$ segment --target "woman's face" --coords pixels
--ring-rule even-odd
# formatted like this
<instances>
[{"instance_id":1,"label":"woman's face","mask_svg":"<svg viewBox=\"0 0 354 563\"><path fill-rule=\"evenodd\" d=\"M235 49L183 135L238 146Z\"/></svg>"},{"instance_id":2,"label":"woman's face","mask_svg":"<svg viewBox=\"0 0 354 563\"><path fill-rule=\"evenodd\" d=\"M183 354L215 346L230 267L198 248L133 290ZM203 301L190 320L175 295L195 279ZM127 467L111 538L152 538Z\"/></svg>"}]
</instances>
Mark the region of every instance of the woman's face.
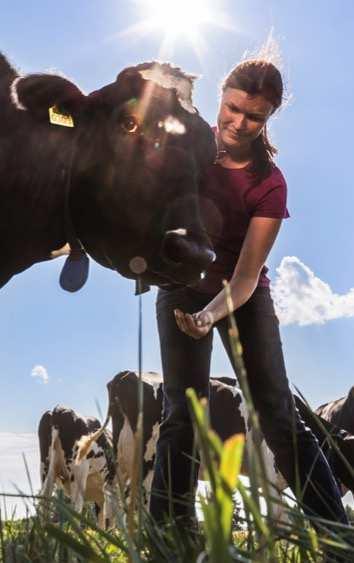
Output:
<instances>
[{"instance_id":1,"label":"woman's face","mask_svg":"<svg viewBox=\"0 0 354 563\"><path fill-rule=\"evenodd\" d=\"M273 110L272 104L261 95L249 95L243 90L231 88L227 88L222 95L217 122L219 139L224 147L232 152L232 149L243 150L250 148L252 141L259 136L268 118L271 114Z\"/></svg>"}]
</instances>

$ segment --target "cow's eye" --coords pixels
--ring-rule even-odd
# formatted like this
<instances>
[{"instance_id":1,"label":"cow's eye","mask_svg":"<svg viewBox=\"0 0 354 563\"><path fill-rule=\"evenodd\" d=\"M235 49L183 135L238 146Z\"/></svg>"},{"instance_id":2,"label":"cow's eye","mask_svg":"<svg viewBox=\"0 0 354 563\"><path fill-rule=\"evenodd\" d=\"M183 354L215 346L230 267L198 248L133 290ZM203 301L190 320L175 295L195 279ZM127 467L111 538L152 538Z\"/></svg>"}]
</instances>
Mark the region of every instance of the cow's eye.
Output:
<instances>
[{"instance_id":1,"label":"cow's eye","mask_svg":"<svg viewBox=\"0 0 354 563\"><path fill-rule=\"evenodd\" d=\"M136 119L132 116L124 116L122 120L121 125L125 132L130 133L136 133L139 127L139 125Z\"/></svg>"}]
</instances>

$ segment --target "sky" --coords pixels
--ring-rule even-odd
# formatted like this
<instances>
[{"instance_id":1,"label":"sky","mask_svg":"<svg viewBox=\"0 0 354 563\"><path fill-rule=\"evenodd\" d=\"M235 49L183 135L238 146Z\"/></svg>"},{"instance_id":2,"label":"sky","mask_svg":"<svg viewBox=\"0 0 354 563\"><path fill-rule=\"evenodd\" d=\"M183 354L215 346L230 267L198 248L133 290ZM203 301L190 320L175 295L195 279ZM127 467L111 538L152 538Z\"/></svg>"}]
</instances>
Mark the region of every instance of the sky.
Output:
<instances>
[{"instance_id":1,"label":"sky","mask_svg":"<svg viewBox=\"0 0 354 563\"><path fill-rule=\"evenodd\" d=\"M276 43L282 59L281 68L286 83L287 103L270 124L270 137L279 149L277 161L287 180L290 218L285 221L268 261L281 328L283 346L289 381L300 389L313 407L346 394L354 382L354 295L353 224L354 192L351 172L354 86L351 55L354 51L354 5L351 0L332 1L218 0L204 0L205 21L199 26L199 40L193 42L188 32L195 17L198 0L175 2L181 12L172 15L168 25L176 24L182 15L182 33L176 33L170 26L167 39L161 26L142 27L141 23L151 19L159 0L80 0L49 3L44 0L25 3L21 0L2 0L0 26L1 50L22 73L60 71L88 93L112 81L123 67L159 58L167 60L200 77L195 86L194 101L203 117L213 124L217 113L219 85L227 72L248 53L254 56L271 36ZM52 262L38 264L12 279L0 292L0 362L2 374L2 390L0 398L0 489L10 490L12 481L25 482L22 452L27 452L34 481L38 483L38 455L35 434L41 414L59 403L67 405L86 415L96 415L107 408L106 384L120 370L138 368L138 298L134 296L134 283L90 261L90 278L85 287L76 294L65 293L58 284L63 258ZM161 371L154 307L155 289L143 296L143 370ZM231 368L219 341L215 338L212 367L212 375L232 375Z\"/></svg>"}]
</instances>

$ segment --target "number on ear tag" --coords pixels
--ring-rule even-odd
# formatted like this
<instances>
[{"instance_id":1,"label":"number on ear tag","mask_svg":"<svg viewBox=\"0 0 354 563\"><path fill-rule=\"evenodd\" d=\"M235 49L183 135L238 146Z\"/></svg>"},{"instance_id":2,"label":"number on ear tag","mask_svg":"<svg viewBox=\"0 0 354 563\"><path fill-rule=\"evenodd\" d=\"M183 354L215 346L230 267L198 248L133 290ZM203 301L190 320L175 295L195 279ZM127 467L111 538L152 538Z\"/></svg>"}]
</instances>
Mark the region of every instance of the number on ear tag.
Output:
<instances>
[{"instance_id":1,"label":"number on ear tag","mask_svg":"<svg viewBox=\"0 0 354 563\"><path fill-rule=\"evenodd\" d=\"M53 106L49 108L49 120L51 124L67 127L74 127L74 122L72 116L69 114L65 114L61 113L57 107L58 106Z\"/></svg>"}]
</instances>

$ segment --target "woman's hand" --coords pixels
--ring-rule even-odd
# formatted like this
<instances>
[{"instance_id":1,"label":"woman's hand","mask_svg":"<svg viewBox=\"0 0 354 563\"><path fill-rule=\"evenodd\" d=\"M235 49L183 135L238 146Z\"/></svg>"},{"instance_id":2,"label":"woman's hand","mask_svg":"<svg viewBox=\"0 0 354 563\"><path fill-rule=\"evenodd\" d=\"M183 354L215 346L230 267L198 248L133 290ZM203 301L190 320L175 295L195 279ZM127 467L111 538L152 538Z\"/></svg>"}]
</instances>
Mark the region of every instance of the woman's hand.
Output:
<instances>
[{"instance_id":1,"label":"woman's hand","mask_svg":"<svg viewBox=\"0 0 354 563\"><path fill-rule=\"evenodd\" d=\"M199 339L205 336L211 329L213 325L214 321L213 314L209 311L201 311L193 314L183 313L180 309L175 309L174 311L176 322L180 330L186 334L196 339Z\"/></svg>"}]
</instances>

